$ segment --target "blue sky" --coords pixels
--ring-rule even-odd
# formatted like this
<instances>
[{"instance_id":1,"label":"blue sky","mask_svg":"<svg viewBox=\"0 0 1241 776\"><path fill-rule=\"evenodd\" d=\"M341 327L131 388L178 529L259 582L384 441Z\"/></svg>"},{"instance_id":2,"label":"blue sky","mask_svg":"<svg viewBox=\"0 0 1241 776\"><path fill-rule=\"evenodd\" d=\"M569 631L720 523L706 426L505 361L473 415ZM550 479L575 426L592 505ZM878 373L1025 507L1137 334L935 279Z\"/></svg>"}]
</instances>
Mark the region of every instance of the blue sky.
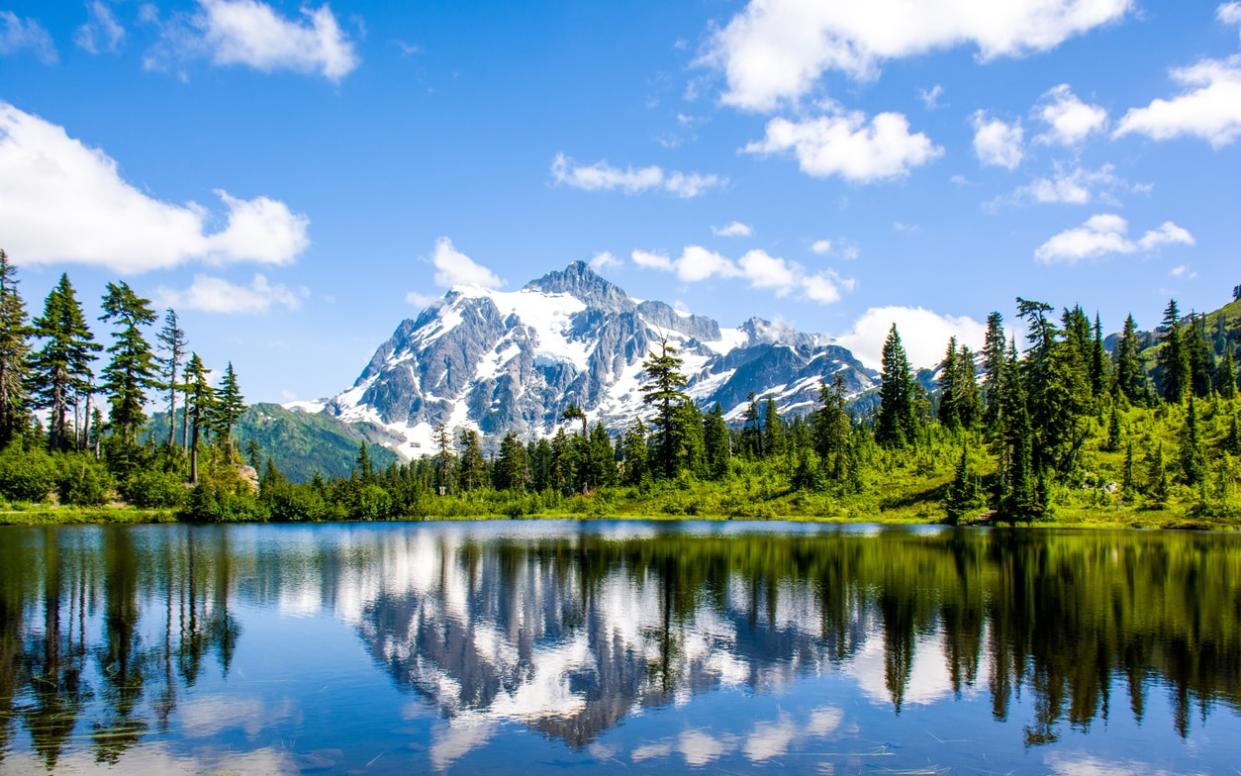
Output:
<instances>
[{"instance_id":1,"label":"blue sky","mask_svg":"<svg viewBox=\"0 0 1241 776\"><path fill-rule=\"evenodd\" d=\"M1015 295L1096 308L1111 331L1130 313L1150 327L1171 295L1186 308L1214 309L1240 284L1241 3L1108 0L945 0L807 4L790 0L588 3L377 2L0 0L0 243L21 268L27 303L35 309L61 271L68 271L93 313L104 282L118 277L183 314L193 347L214 367L233 359L251 400L314 398L344 389L395 325L455 281L514 287L576 259L590 260L634 296L667 300L734 326L753 314L834 335L872 360L889 321L898 321L917 361L935 357L951 331L973 341L992 308L1011 315Z\"/></svg>"}]
</instances>

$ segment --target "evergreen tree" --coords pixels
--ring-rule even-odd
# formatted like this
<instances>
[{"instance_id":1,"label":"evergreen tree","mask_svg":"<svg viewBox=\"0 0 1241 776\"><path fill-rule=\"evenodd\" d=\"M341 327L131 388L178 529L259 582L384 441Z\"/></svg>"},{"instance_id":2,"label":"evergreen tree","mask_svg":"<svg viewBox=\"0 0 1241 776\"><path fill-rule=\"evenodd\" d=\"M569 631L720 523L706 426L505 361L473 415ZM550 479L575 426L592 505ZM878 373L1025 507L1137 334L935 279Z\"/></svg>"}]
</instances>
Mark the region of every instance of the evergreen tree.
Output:
<instances>
[{"instance_id":1,"label":"evergreen tree","mask_svg":"<svg viewBox=\"0 0 1241 776\"><path fill-rule=\"evenodd\" d=\"M615 452L612 446L609 434L601 423L596 423L590 432L587 455L586 454L588 475L585 483L588 490L611 486L616 480Z\"/></svg>"},{"instance_id":2,"label":"evergreen tree","mask_svg":"<svg viewBox=\"0 0 1241 776\"><path fill-rule=\"evenodd\" d=\"M1098 397L1104 394L1107 386L1108 378L1108 362L1099 314L1096 313L1093 330L1094 338L1091 349L1091 356L1089 373L1092 395Z\"/></svg>"},{"instance_id":3,"label":"evergreen tree","mask_svg":"<svg viewBox=\"0 0 1241 776\"><path fill-rule=\"evenodd\" d=\"M165 315L164 324L156 337L164 353L160 361L163 388L168 392L167 404L169 420L169 429L168 446L170 450L177 446L176 421L177 393L184 387L177 381L181 374L181 365L185 357L187 344L185 333L180 327L177 313L171 308L167 308Z\"/></svg>"},{"instance_id":4,"label":"evergreen tree","mask_svg":"<svg viewBox=\"0 0 1241 776\"><path fill-rule=\"evenodd\" d=\"M1159 379L1160 396L1168 403L1180 403L1190 386L1190 367L1180 322L1180 316L1176 300L1171 300L1165 310L1163 325L1165 332L1163 344L1158 353Z\"/></svg>"},{"instance_id":5,"label":"evergreen tree","mask_svg":"<svg viewBox=\"0 0 1241 776\"><path fill-rule=\"evenodd\" d=\"M948 524L956 525L979 505L979 489L977 480L970 468L967 446L963 446L962 453L957 465L953 479L947 489L944 505Z\"/></svg>"},{"instance_id":6,"label":"evergreen tree","mask_svg":"<svg viewBox=\"0 0 1241 776\"><path fill-rule=\"evenodd\" d=\"M66 417L73 396L90 390L93 378L92 359L100 349L88 327L82 309L67 275L63 274L47 297L42 315L33 320L34 333L43 343L30 359L30 390L34 406L50 410L48 441L51 449L66 449L72 440L68 433Z\"/></svg>"},{"instance_id":7,"label":"evergreen tree","mask_svg":"<svg viewBox=\"0 0 1241 776\"><path fill-rule=\"evenodd\" d=\"M359 451L355 465L352 470L352 476L358 480L363 486L375 483L375 477L373 467L366 442L362 441L359 445Z\"/></svg>"},{"instance_id":8,"label":"evergreen tree","mask_svg":"<svg viewBox=\"0 0 1241 776\"><path fill-rule=\"evenodd\" d=\"M915 437L916 423L913 386L914 382L909 363L896 325L892 324L882 351L881 385L879 390L880 404L876 424L875 438L878 443L893 447L903 447Z\"/></svg>"},{"instance_id":9,"label":"evergreen tree","mask_svg":"<svg viewBox=\"0 0 1241 776\"><path fill-rule=\"evenodd\" d=\"M527 450L521 444L515 433L509 432L502 439L497 459L493 471L493 484L497 490L508 490L522 492L526 489L529 479Z\"/></svg>"},{"instance_id":10,"label":"evergreen tree","mask_svg":"<svg viewBox=\"0 0 1241 776\"><path fill-rule=\"evenodd\" d=\"M648 453L646 441L646 428L639 419L625 434L622 443L622 452L624 464L624 484L632 486L640 485L643 479L648 473Z\"/></svg>"},{"instance_id":11,"label":"evergreen tree","mask_svg":"<svg viewBox=\"0 0 1241 776\"><path fill-rule=\"evenodd\" d=\"M144 409L147 389L159 387L156 358L141 329L155 321L155 316L148 300L139 296L124 282L118 284L109 282L102 304L103 313L100 320L114 324L113 343L106 351L113 356L102 372L103 388L108 395L111 408L111 420L122 441L131 445L137 441L137 433L146 420Z\"/></svg>"},{"instance_id":12,"label":"evergreen tree","mask_svg":"<svg viewBox=\"0 0 1241 776\"><path fill-rule=\"evenodd\" d=\"M573 471L571 448L568 438L563 428L559 428L550 443L551 451L548 482L549 487L557 493L567 493L571 491Z\"/></svg>"},{"instance_id":13,"label":"evergreen tree","mask_svg":"<svg viewBox=\"0 0 1241 776\"><path fill-rule=\"evenodd\" d=\"M465 429L461 431L460 440L461 448L459 481L462 490L468 492L472 491L483 486L486 480L486 462L482 453L480 438L478 432L472 429Z\"/></svg>"},{"instance_id":14,"label":"evergreen tree","mask_svg":"<svg viewBox=\"0 0 1241 776\"><path fill-rule=\"evenodd\" d=\"M1113 452L1119 451L1121 439L1121 431L1120 427L1119 414L1116 403L1112 402L1108 427L1108 435L1106 443L1106 449Z\"/></svg>"},{"instance_id":15,"label":"evergreen tree","mask_svg":"<svg viewBox=\"0 0 1241 776\"><path fill-rule=\"evenodd\" d=\"M717 402L705 417L703 430L705 465L707 476L715 480L722 480L728 475L730 464L729 433L721 405Z\"/></svg>"},{"instance_id":16,"label":"evergreen tree","mask_svg":"<svg viewBox=\"0 0 1241 776\"><path fill-rule=\"evenodd\" d=\"M1121 337L1116 350L1116 384L1121 393L1132 403L1144 401L1147 393L1145 376L1139 355L1140 347L1136 324L1131 314L1126 319Z\"/></svg>"},{"instance_id":17,"label":"evergreen tree","mask_svg":"<svg viewBox=\"0 0 1241 776\"><path fill-rule=\"evenodd\" d=\"M190 478L193 483L199 482L199 471L198 462L200 438L204 429L209 428L211 419L214 415L214 391L207 378L207 370L197 353L191 353L185 372L186 400L186 412L189 422L191 435L189 448L190 452Z\"/></svg>"},{"instance_id":18,"label":"evergreen tree","mask_svg":"<svg viewBox=\"0 0 1241 776\"><path fill-rule=\"evenodd\" d=\"M678 455L681 445L678 438L677 409L688 397L682 390L689 382L680 370L682 361L676 354L676 350L668 345L667 340L663 339L660 344L660 353L651 352L642 367L647 380L641 387L644 404L656 406L657 412L654 420L659 438L656 454L656 460L664 477L675 478L678 467Z\"/></svg>"},{"instance_id":19,"label":"evergreen tree","mask_svg":"<svg viewBox=\"0 0 1241 776\"><path fill-rule=\"evenodd\" d=\"M1195 396L1190 394L1186 415L1186 421L1183 431L1181 447L1181 464L1185 482L1191 486L1200 484L1203 480L1205 474L1206 464L1199 434Z\"/></svg>"},{"instance_id":20,"label":"evergreen tree","mask_svg":"<svg viewBox=\"0 0 1241 776\"><path fill-rule=\"evenodd\" d=\"M1238 377L1233 352L1233 344L1225 337L1223 353L1215 377L1215 389L1220 397L1230 400L1236 397L1238 385Z\"/></svg>"},{"instance_id":21,"label":"evergreen tree","mask_svg":"<svg viewBox=\"0 0 1241 776\"><path fill-rule=\"evenodd\" d=\"M1123 468L1122 483L1122 495L1124 500L1128 502L1133 502L1136 492L1136 482L1134 466L1133 447L1132 439L1127 444Z\"/></svg>"},{"instance_id":22,"label":"evergreen tree","mask_svg":"<svg viewBox=\"0 0 1241 776\"><path fill-rule=\"evenodd\" d=\"M1208 339L1205 317L1191 313L1189 326L1183 331L1190 371L1190 386L1194 395L1201 399L1209 398L1213 394L1216 370L1213 348Z\"/></svg>"},{"instance_id":23,"label":"evergreen tree","mask_svg":"<svg viewBox=\"0 0 1241 776\"><path fill-rule=\"evenodd\" d=\"M213 429L218 435L226 450L231 450L231 436L232 428L245 412L245 402L240 390L238 380L233 365L229 362L216 394L211 421Z\"/></svg>"},{"instance_id":24,"label":"evergreen tree","mask_svg":"<svg viewBox=\"0 0 1241 776\"><path fill-rule=\"evenodd\" d=\"M678 455L681 464L694 475L701 476L705 471L705 442L703 434L704 424L702 414L692 400L686 399L677 407L675 415L677 427L676 438L680 445Z\"/></svg>"},{"instance_id":25,"label":"evergreen tree","mask_svg":"<svg viewBox=\"0 0 1241 776\"><path fill-rule=\"evenodd\" d=\"M973 428L982 418L982 409L977 378L977 368L974 354L968 346L962 345L956 359L957 376L955 380L956 406L961 425L966 428Z\"/></svg>"},{"instance_id":26,"label":"evergreen tree","mask_svg":"<svg viewBox=\"0 0 1241 776\"><path fill-rule=\"evenodd\" d=\"M1006 348L1007 340L1003 327L1003 316L998 312L991 312L988 317L982 357L982 367L985 373L982 384L981 393L983 409L983 421L988 431L995 431L999 425L1000 397L1000 387L1002 383L1002 372L1006 362Z\"/></svg>"},{"instance_id":27,"label":"evergreen tree","mask_svg":"<svg viewBox=\"0 0 1241 776\"><path fill-rule=\"evenodd\" d=\"M586 414L580 406L575 402L570 402L561 415L562 420L566 422L580 421L581 425L581 433L583 437L587 436L587 418Z\"/></svg>"},{"instance_id":28,"label":"evergreen tree","mask_svg":"<svg viewBox=\"0 0 1241 776\"><path fill-rule=\"evenodd\" d=\"M29 362L31 329L27 321L24 303L19 293L15 267L10 264L7 254L0 248L0 450L6 446L25 429L28 422L28 395L27 384L30 378L30 366Z\"/></svg>"},{"instance_id":29,"label":"evergreen tree","mask_svg":"<svg viewBox=\"0 0 1241 776\"><path fill-rule=\"evenodd\" d=\"M453 454L452 435L444 423L438 423L435 429L436 439L439 451L435 460L435 487L439 495L447 495L454 491L456 483L456 462Z\"/></svg>"},{"instance_id":30,"label":"evergreen tree","mask_svg":"<svg viewBox=\"0 0 1241 776\"><path fill-rule=\"evenodd\" d=\"M1231 418L1230 425L1230 429L1223 443L1225 451L1232 455L1241 455L1241 428L1239 428L1237 413L1234 411Z\"/></svg>"},{"instance_id":31,"label":"evergreen tree","mask_svg":"<svg viewBox=\"0 0 1241 776\"><path fill-rule=\"evenodd\" d=\"M1159 507L1165 506L1168 499L1168 484L1164 459L1162 442L1159 442L1154 451L1147 456L1147 494L1151 502L1152 506Z\"/></svg>"},{"instance_id":32,"label":"evergreen tree","mask_svg":"<svg viewBox=\"0 0 1241 776\"><path fill-rule=\"evenodd\" d=\"M775 399L769 397L765 403L763 414L763 446L764 456L768 458L774 458L783 454L785 449L785 427L778 411Z\"/></svg>"},{"instance_id":33,"label":"evergreen tree","mask_svg":"<svg viewBox=\"0 0 1241 776\"><path fill-rule=\"evenodd\" d=\"M751 460L763 458L763 441L761 416L755 392L749 392L747 399L747 407L744 414L740 438L740 446L743 455Z\"/></svg>"},{"instance_id":34,"label":"evergreen tree","mask_svg":"<svg viewBox=\"0 0 1241 776\"><path fill-rule=\"evenodd\" d=\"M997 512L1008 521L1031 520L1037 512L1037 479L1033 457L1033 433L1028 410L1024 376L1019 365L1015 343L1010 344L1008 359L1002 371L1003 378L999 398L1001 406L999 415L1002 421L999 440L1000 471L997 480Z\"/></svg>"},{"instance_id":35,"label":"evergreen tree","mask_svg":"<svg viewBox=\"0 0 1241 776\"><path fill-rule=\"evenodd\" d=\"M949 340L944 358L938 366L940 374L937 380L939 391L939 399L938 418L941 424L950 430L956 430L960 428L961 422L958 405L959 398L959 390L957 384L960 374L957 362L958 353L956 336L952 336Z\"/></svg>"},{"instance_id":36,"label":"evergreen tree","mask_svg":"<svg viewBox=\"0 0 1241 776\"><path fill-rule=\"evenodd\" d=\"M825 461L834 455L839 455L847 444L851 428L851 419L846 408L847 398L845 381L838 371L834 376L830 386L825 382L821 388L821 405L812 418L813 429L812 433L815 451L821 459Z\"/></svg>"}]
</instances>

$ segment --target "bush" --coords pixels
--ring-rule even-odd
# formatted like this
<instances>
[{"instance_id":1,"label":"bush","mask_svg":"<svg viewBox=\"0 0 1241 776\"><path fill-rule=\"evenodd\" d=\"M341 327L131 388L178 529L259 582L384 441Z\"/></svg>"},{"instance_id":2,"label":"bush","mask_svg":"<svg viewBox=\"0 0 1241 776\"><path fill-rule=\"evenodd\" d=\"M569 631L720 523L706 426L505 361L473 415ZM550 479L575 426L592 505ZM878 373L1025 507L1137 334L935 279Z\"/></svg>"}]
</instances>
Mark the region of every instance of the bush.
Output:
<instances>
[{"instance_id":1,"label":"bush","mask_svg":"<svg viewBox=\"0 0 1241 776\"><path fill-rule=\"evenodd\" d=\"M389 493L381 486L374 484L368 484L361 488L358 492L355 504L357 513L354 517L370 520L382 520L390 516L392 511L392 499Z\"/></svg>"},{"instance_id":2,"label":"bush","mask_svg":"<svg viewBox=\"0 0 1241 776\"><path fill-rule=\"evenodd\" d=\"M11 501L37 502L46 500L50 492L57 483L57 472L51 457L39 447L24 451L19 443L13 443L0 453L0 495Z\"/></svg>"},{"instance_id":3,"label":"bush","mask_svg":"<svg viewBox=\"0 0 1241 776\"><path fill-rule=\"evenodd\" d=\"M139 470L132 473L121 485L121 495L129 504L141 508L174 508L184 503L186 492L181 477L158 470Z\"/></svg>"},{"instance_id":4,"label":"bush","mask_svg":"<svg viewBox=\"0 0 1241 776\"><path fill-rule=\"evenodd\" d=\"M260 502L249 492L233 492L204 480L190 489L185 505L180 512L181 517L189 520L201 522L233 522L266 519L268 513Z\"/></svg>"},{"instance_id":5,"label":"bush","mask_svg":"<svg viewBox=\"0 0 1241 776\"><path fill-rule=\"evenodd\" d=\"M62 457L57 486L61 503L80 506L100 506L107 502L109 493L113 487L112 479L105 466L86 455L75 454Z\"/></svg>"}]
</instances>

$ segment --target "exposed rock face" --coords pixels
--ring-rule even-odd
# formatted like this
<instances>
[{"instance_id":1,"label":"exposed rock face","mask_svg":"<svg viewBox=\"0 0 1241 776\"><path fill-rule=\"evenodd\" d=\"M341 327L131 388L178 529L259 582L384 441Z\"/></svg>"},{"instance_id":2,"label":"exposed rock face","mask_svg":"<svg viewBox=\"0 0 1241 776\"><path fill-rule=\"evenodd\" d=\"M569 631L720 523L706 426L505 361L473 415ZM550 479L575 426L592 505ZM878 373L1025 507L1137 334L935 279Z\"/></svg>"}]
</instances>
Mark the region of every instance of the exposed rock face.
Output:
<instances>
[{"instance_id":1,"label":"exposed rock face","mask_svg":"<svg viewBox=\"0 0 1241 776\"><path fill-rule=\"evenodd\" d=\"M704 408L720 403L731 420L740 419L748 393L775 398L782 412L797 414L811 409L818 400L821 383L840 371L851 394L860 394L875 385L876 374L822 335L806 334L753 317L736 329L722 328L711 318L680 313L661 301L637 301L579 261L510 292L463 287L452 290L414 319L402 321L388 341L382 344L352 387L326 402L324 411L347 421L378 423L403 441L394 448L409 458L435 451L434 428L441 423L451 429L476 428L492 437L512 430L524 438L554 433L568 404L581 404L591 420L619 430L645 414L640 391L642 360L664 337L680 351L690 383L687 392Z\"/></svg>"}]
</instances>

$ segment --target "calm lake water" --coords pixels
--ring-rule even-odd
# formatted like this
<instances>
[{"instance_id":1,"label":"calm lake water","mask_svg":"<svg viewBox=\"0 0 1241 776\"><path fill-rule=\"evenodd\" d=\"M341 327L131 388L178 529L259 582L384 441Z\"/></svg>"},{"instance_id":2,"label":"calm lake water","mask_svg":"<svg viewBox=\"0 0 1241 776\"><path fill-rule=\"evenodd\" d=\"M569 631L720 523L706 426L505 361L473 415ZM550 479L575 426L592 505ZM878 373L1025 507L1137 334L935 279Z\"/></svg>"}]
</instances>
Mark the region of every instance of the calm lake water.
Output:
<instances>
[{"instance_id":1,"label":"calm lake water","mask_svg":"<svg viewBox=\"0 0 1241 776\"><path fill-rule=\"evenodd\" d=\"M0 528L0 772L239 773L615 773L975 773L1067 775L1241 773L1241 536L1176 533L952 530L798 525L508 522L293 526Z\"/></svg>"}]
</instances>

